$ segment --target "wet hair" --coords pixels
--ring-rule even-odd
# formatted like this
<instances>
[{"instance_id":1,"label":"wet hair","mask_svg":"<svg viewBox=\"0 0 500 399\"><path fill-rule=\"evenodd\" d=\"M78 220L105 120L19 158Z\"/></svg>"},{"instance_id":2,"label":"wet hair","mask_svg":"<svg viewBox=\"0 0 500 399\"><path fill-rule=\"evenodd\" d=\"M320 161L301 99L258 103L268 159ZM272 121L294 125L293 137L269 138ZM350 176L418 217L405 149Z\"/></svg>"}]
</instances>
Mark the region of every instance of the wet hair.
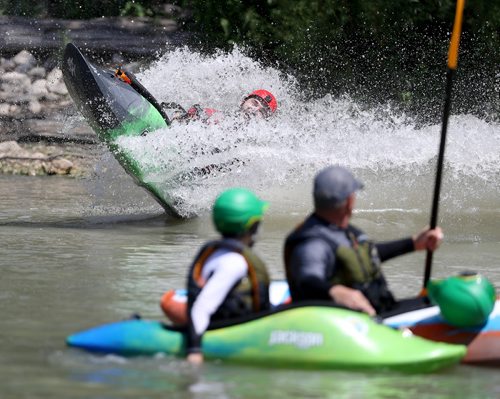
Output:
<instances>
[{"instance_id":1,"label":"wet hair","mask_svg":"<svg viewBox=\"0 0 500 399\"><path fill-rule=\"evenodd\" d=\"M347 199L344 200L339 202L334 201L330 200L318 199L314 198L314 204L315 210L326 211L330 211L339 209L343 207L347 203Z\"/></svg>"},{"instance_id":2,"label":"wet hair","mask_svg":"<svg viewBox=\"0 0 500 399\"><path fill-rule=\"evenodd\" d=\"M239 239L246 235L248 235L253 236L257 234L260 224L260 221L257 221L247 230L241 233L225 233L221 235L225 238L232 239Z\"/></svg>"}]
</instances>

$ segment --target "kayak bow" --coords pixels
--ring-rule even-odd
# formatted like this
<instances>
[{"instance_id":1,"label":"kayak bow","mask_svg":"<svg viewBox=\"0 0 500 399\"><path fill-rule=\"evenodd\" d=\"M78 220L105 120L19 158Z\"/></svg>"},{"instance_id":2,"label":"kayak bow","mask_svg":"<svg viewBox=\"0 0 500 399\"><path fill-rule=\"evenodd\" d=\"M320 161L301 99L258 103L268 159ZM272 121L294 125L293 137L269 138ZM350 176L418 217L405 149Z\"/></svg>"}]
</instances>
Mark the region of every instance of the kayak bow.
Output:
<instances>
[{"instance_id":1,"label":"kayak bow","mask_svg":"<svg viewBox=\"0 0 500 399\"><path fill-rule=\"evenodd\" d=\"M167 121L155 106L129 84L116 76L114 72L105 70L89 63L75 45L68 43L65 49L63 57L62 70L65 83L70 94L77 107L102 142L106 144L116 159L137 184L145 188L165 210L169 215L180 217L175 204L166 191L165 185L159 182L147 182L145 176L147 171L144 166L128 153L116 144L116 140L121 137L138 137L148 133L168 126ZM141 85L143 94L148 91Z\"/></svg>"}]
</instances>

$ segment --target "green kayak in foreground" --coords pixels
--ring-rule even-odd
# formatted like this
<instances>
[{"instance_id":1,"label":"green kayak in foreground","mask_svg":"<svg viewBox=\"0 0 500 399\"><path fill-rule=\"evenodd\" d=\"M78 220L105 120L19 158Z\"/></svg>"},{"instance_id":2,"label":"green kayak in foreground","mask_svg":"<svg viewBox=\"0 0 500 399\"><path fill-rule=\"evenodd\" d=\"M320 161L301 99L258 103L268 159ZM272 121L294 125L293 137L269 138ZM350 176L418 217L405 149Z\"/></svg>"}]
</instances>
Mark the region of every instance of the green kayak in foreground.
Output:
<instances>
[{"instance_id":1,"label":"green kayak in foreground","mask_svg":"<svg viewBox=\"0 0 500 399\"><path fill-rule=\"evenodd\" d=\"M297 306L285 306L269 313L236 323L215 326L204 334L202 349L206 358L256 365L293 368L368 370L395 370L405 372L431 372L458 363L466 353L466 346L434 342L415 336L407 331L397 330L376 322L365 314L340 308L313 304ZM175 356L184 356L184 334L181 329L165 325L158 321L131 319L100 326L71 335L66 339L69 346L103 354L116 354L126 356L149 355L163 353Z\"/></svg>"}]
</instances>

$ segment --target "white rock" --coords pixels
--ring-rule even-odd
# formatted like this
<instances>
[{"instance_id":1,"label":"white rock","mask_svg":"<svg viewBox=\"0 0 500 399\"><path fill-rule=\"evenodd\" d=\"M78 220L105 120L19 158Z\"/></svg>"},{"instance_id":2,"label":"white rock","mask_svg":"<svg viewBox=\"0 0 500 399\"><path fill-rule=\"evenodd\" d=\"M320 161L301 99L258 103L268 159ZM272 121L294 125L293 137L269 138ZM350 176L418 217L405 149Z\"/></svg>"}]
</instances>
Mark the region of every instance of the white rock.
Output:
<instances>
[{"instance_id":1,"label":"white rock","mask_svg":"<svg viewBox=\"0 0 500 399\"><path fill-rule=\"evenodd\" d=\"M47 158L47 155L43 153L34 151L36 152L33 152L29 153L29 157L35 159L39 159L43 160L43 159Z\"/></svg>"},{"instance_id":2,"label":"white rock","mask_svg":"<svg viewBox=\"0 0 500 399\"><path fill-rule=\"evenodd\" d=\"M19 156L23 151L23 150L16 141L7 141L3 142L0 142L0 157L11 156ZM2 103L0 106L3 105Z\"/></svg>"},{"instance_id":3,"label":"white rock","mask_svg":"<svg viewBox=\"0 0 500 399\"><path fill-rule=\"evenodd\" d=\"M36 60L32 54L25 50L23 50L17 54L12 60L17 65L30 65L32 66L36 64Z\"/></svg>"},{"instance_id":4,"label":"white rock","mask_svg":"<svg viewBox=\"0 0 500 399\"><path fill-rule=\"evenodd\" d=\"M42 108L42 107L39 101L37 100L33 100L29 102L28 108L32 113L37 114L41 112Z\"/></svg>"},{"instance_id":5,"label":"white rock","mask_svg":"<svg viewBox=\"0 0 500 399\"><path fill-rule=\"evenodd\" d=\"M13 60L6 60L2 62L2 68L6 71L11 71L15 69L16 65Z\"/></svg>"},{"instance_id":6,"label":"white rock","mask_svg":"<svg viewBox=\"0 0 500 399\"><path fill-rule=\"evenodd\" d=\"M48 81L47 87L50 92L61 95L65 95L69 93L68 92L65 84L63 83L65 82L57 82L56 84L52 84L49 82Z\"/></svg>"},{"instance_id":7,"label":"white rock","mask_svg":"<svg viewBox=\"0 0 500 399\"><path fill-rule=\"evenodd\" d=\"M63 74L62 76L62 71L58 68L54 68L52 71L47 74L46 79L47 80L49 84L55 84L62 80Z\"/></svg>"},{"instance_id":8,"label":"white rock","mask_svg":"<svg viewBox=\"0 0 500 399\"><path fill-rule=\"evenodd\" d=\"M6 102L13 103L25 103L29 101L31 96L30 91L30 87L29 83L27 84L1 83L0 88L2 91L2 97Z\"/></svg>"},{"instance_id":9,"label":"white rock","mask_svg":"<svg viewBox=\"0 0 500 399\"><path fill-rule=\"evenodd\" d=\"M10 105L11 104L5 103L0 103L0 116L7 116L9 115ZM2 144L4 143L0 143L0 145Z\"/></svg>"},{"instance_id":10,"label":"white rock","mask_svg":"<svg viewBox=\"0 0 500 399\"><path fill-rule=\"evenodd\" d=\"M63 158L58 158L60 159L54 159L52 162L53 168L53 172L57 174L68 174L73 166L72 162L68 160Z\"/></svg>"},{"instance_id":11,"label":"white rock","mask_svg":"<svg viewBox=\"0 0 500 399\"><path fill-rule=\"evenodd\" d=\"M24 85L28 85L31 83L31 79L26 75L18 72L8 72L0 76L0 81L7 83L12 83L17 85L20 84Z\"/></svg>"},{"instance_id":12,"label":"white rock","mask_svg":"<svg viewBox=\"0 0 500 399\"><path fill-rule=\"evenodd\" d=\"M39 67L35 67L29 70L28 75L32 77L33 78L38 78L40 79L45 77L46 73L46 69L42 67L38 66Z\"/></svg>"},{"instance_id":13,"label":"white rock","mask_svg":"<svg viewBox=\"0 0 500 399\"><path fill-rule=\"evenodd\" d=\"M58 68L54 68L46 77L47 83L47 88L50 92L61 95L65 95L68 93L65 85L63 79L62 71Z\"/></svg>"},{"instance_id":14,"label":"white rock","mask_svg":"<svg viewBox=\"0 0 500 399\"><path fill-rule=\"evenodd\" d=\"M33 95L38 99L42 98L48 94L47 83L48 82L44 79L39 79L37 80L32 83L31 88L32 95Z\"/></svg>"},{"instance_id":15,"label":"white rock","mask_svg":"<svg viewBox=\"0 0 500 399\"><path fill-rule=\"evenodd\" d=\"M52 101L56 101L60 99L60 98L57 94L50 92L49 92L43 97L47 100Z\"/></svg>"},{"instance_id":16,"label":"white rock","mask_svg":"<svg viewBox=\"0 0 500 399\"><path fill-rule=\"evenodd\" d=\"M9 114L13 116L16 116L20 114L21 112L21 107L17 105L11 104L9 108Z\"/></svg>"}]
</instances>

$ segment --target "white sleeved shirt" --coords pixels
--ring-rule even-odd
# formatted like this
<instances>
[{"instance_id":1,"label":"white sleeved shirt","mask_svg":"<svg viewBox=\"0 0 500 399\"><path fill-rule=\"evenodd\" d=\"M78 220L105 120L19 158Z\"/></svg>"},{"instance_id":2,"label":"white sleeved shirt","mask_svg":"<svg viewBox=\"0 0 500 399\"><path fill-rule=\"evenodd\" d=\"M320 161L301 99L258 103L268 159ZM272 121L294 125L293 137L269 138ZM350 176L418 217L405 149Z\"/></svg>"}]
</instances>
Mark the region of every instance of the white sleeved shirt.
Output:
<instances>
[{"instance_id":1,"label":"white sleeved shirt","mask_svg":"<svg viewBox=\"0 0 500 399\"><path fill-rule=\"evenodd\" d=\"M204 333L208 327L211 317L222 303L233 287L243 278L248 275L248 266L244 257L240 254L224 248L215 251L207 260L202 270L202 277L206 282L200 293L196 299L191 309L191 318L196 334L200 335Z\"/></svg>"}]
</instances>

